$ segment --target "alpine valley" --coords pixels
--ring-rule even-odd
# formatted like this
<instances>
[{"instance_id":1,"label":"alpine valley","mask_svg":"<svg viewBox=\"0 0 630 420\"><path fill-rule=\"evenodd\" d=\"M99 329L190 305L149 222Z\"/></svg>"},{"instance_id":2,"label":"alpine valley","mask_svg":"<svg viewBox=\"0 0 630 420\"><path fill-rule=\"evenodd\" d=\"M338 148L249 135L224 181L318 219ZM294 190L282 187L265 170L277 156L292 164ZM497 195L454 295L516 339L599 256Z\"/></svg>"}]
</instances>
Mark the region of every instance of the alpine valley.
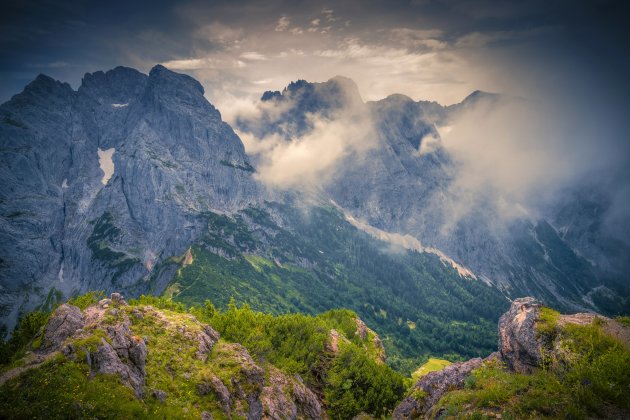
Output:
<instances>
[{"instance_id":1,"label":"alpine valley","mask_svg":"<svg viewBox=\"0 0 630 420\"><path fill-rule=\"evenodd\" d=\"M628 333L630 244L611 236L604 219L611 202L592 185L576 183L533 212L483 189L465 201L463 213L452 213L462 204L461 165L442 143L443 131L471 111L494 112L507 104L521 106L526 100L477 91L450 107L395 94L376 102L364 102L352 80L340 76L319 84L298 80L280 91L263 93L255 113L237 118L232 128L206 98L200 82L157 64L148 75L126 67L86 74L78 90L42 74L0 107L0 318L3 338L0 418L41 418L47 410L54 418L155 418L323 418L445 416L455 413L490 416L500 413L556 417L571 412L574 417L628 415ZM313 177L272 172L268 155L250 146L252 141L299 144L301 137L317 135L323 126L348 137L348 126L360 134L354 139L329 145L341 148L333 164ZM414 386L407 377L432 357L457 362L441 371L442 377L423 375ZM528 407L549 391L561 404ZM64 378L81 396L62 395L45 384L63 388ZM621 395L607 388L600 374L605 368ZM592 343L592 359L581 358ZM588 370L591 363L600 363L598 372ZM124 401L114 409L108 399ZM575 319L557 312L578 314Z\"/></svg>"}]
</instances>

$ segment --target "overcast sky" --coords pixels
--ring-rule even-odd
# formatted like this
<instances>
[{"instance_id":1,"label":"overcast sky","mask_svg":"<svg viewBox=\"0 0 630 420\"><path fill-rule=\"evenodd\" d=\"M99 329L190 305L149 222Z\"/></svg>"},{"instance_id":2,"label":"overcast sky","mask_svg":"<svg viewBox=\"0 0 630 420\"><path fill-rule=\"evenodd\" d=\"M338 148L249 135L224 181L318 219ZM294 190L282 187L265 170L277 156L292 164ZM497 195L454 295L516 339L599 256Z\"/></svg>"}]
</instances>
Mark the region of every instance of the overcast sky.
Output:
<instances>
[{"instance_id":1,"label":"overcast sky","mask_svg":"<svg viewBox=\"0 0 630 420\"><path fill-rule=\"evenodd\" d=\"M624 15L621 1L574 1L408 0L323 2L292 0L232 1L55 1L14 2L2 5L0 41L0 101L7 100L41 72L66 82L77 88L84 73L112 68L118 65L132 66L146 72L157 63L197 77L206 88L206 96L221 109L232 106L234 101L257 97L265 90L280 90L291 80L322 81L339 74L355 79L365 100L379 99L393 93L403 93L415 99L435 100L444 104L456 103L475 89L531 96L553 93L570 100L576 88L587 90L594 100L611 100L629 92L624 76L630 73L627 47L624 43Z\"/></svg>"}]
</instances>

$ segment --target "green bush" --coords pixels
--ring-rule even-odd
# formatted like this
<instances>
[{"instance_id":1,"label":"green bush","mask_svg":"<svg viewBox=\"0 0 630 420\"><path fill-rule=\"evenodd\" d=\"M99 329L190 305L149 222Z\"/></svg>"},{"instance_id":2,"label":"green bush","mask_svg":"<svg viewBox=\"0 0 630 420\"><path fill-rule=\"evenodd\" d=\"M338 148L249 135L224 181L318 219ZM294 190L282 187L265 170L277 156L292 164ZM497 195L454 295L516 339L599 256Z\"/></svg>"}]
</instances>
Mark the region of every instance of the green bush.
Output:
<instances>
[{"instance_id":1,"label":"green bush","mask_svg":"<svg viewBox=\"0 0 630 420\"><path fill-rule=\"evenodd\" d=\"M77 296L69 300L68 304L76 306L81 310L85 310L86 308L95 304L105 297L104 291L90 291L83 295Z\"/></svg>"},{"instance_id":2,"label":"green bush","mask_svg":"<svg viewBox=\"0 0 630 420\"><path fill-rule=\"evenodd\" d=\"M155 307L155 308L171 310L171 311L183 313L187 312L186 305L180 302L176 302L168 298L150 295L142 295L137 299L130 299L128 303L131 305L149 305Z\"/></svg>"},{"instance_id":3,"label":"green bush","mask_svg":"<svg viewBox=\"0 0 630 420\"><path fill-rule=\"evenodd\" d=\"M0 342L0 365L5 365L21 357L26 350L29 344L37 335L42 333L42 330L51 314L47 312L35 311L27 314L20 319L9 340L5 342Z\"/></svg>"},{"instance_id":4,"label":"green bush","mask_svg":"<svg viewBox=\"0 0 630 420\"><path fill-rule=\"evenodd\" d=\"M333 361L327 377L327 383L325 389L325 398L328 406L329 414L332 419L347 419L352 418L361 413L368 413L378 417L386 416L400 399L405 390L405 379L386 365L378 364L357 348L353 346L347 345L342 347L338 355Z\"/></svg>"}]
</instances>

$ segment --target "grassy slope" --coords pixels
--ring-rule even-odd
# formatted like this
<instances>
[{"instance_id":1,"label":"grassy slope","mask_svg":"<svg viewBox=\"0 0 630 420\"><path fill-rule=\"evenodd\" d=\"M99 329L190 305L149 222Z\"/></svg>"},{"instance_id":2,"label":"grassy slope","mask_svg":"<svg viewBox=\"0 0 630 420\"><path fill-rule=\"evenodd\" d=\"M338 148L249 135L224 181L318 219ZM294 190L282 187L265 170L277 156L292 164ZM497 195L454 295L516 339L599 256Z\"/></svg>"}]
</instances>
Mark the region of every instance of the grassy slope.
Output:
<instances>
[{"instance_id":1,"label":"grassy slope","mask_svg":"<svg viewBox=\"0 0 630 420\"><path fill-rule=\"evenodd\" d=\"M478 281L460 277L452 267L445 266L436 255L391 248L389 244L376 240L347 223L335 208L313 207L307 214L291 207L272 204L271 211L282 216L284 225L292 228L281 228L265 211L250 208L234 218L206 213L208 231L204 238L192 248L193 263L181 269L173 282L176 286L175 299L188 304L198 303L209 297L221 308L225 308L231 297L258 310L273 313L301 312L313 314L340 307L352 308L383 338L392 366L409 373L433 355L455 360L488 354L496 348L496 321L508 305L507 301L495 290Z\"/></svg>"}]
</instances>

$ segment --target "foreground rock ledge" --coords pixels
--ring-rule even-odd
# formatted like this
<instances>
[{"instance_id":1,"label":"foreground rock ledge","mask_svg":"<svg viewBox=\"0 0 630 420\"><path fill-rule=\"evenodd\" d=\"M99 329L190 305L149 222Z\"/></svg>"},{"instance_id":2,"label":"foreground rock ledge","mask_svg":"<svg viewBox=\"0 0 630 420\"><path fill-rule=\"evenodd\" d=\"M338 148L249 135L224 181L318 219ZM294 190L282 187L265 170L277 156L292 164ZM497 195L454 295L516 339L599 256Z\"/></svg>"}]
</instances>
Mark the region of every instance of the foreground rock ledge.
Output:
<instances>
[{"instance_id":1,"label":"foreground rock ledge","mask_svg":"<svg viewBox=\"0 0 630 420\"><path fill-rule=\"evenodd\" d=\"M497 360L504 363L509 370L523 374L532 373L543 365L543 352L554 352L554 343L547 342L545 337L538 333L536 324L540 321L541 303L531 297L515 299L509 310L501 316L498 324L499 342L498 351L483 359L477 358L464 362L453 364L439 371L429 373L420 378L414 386L412 392L394 409L393 419L433 418L433 406L448 392L463 388L466 378L486 361ZM571 315L560 315L557 321L559 326L570 324L585 325L591 324L595 319L601 320L604 332L618 339L630 349L630 329L622 327L617 321L592 313L580 313Z\"/></svg>"}]
</instances>

